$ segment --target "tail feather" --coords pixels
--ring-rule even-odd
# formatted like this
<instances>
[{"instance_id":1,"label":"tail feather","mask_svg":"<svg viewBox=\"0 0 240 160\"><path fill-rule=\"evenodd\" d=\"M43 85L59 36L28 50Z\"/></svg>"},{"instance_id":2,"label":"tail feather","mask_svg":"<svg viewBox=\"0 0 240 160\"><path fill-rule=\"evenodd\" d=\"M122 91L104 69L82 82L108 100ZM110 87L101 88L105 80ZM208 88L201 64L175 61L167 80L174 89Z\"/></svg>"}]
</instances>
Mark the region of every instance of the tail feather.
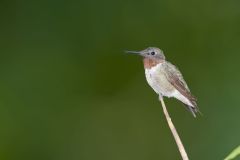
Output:
<instances>
[{"instance_id":1,"label":"tail feather","mask_svg":"<svg viewBox=\"0 0 240 160\"><path fill-rule=\"evenodd\" d=\"M194 107L190 106L186 104L184 104L184 105L188 111L190 111L195 118L196 118L196 113L200 112Z\"/></svg>"},{"instance_id":2,"label":"tail feather","mask_svg":"<svg viewBox=\"0 0 240 160\"><path fill-rule=\"evenodd\" d=\"M194 97L190 99L190 103L191 101L192 106L185 104L184 104L188 111L189 110L192 114L196 119L196 114L199 113L201 114L201 112L200 112L196 102L196 98Z\"/></svg>"}]
</instances>

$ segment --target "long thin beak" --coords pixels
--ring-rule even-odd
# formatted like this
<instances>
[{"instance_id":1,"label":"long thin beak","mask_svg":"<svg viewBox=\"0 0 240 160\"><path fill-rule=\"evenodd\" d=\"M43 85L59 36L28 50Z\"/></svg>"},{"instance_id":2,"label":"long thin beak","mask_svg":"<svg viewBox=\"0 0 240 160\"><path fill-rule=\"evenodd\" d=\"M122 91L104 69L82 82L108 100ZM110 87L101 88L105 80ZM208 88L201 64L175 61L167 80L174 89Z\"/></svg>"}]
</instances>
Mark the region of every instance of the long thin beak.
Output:
<instances>
[{"instance_id":1,"label":"long thin beak","mask_svg":"<svg viewBox=\"0 0 240 160\"><path fill-rule=\"evenodd\" d=\"M138 51L126 51L124 52L132 54L136 54L140 55L142 53Z\"/></svg>"}]
</instances>

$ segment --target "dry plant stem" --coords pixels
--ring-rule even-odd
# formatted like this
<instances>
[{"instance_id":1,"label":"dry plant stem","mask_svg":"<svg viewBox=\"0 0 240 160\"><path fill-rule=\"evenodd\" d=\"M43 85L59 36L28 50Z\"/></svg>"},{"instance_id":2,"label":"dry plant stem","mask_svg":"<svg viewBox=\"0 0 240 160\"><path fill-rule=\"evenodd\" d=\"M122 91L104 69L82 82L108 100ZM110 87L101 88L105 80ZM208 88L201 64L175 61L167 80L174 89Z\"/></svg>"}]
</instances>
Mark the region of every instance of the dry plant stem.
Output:
<instances>
[{"instance_id":1,"label":"dry plant stem","mask_svg":"<svg viewBox=\"0 0 240 160\"><path fill-rule=\"evenodd\" d=\"M159 99L161 102L163 110L164 113L170 129L173 135L177 145L180 153L182 157L183 160L189 160L188 156L183 145L181 140L174 125L171 120L171 118L168 112L162 96L159 96Z\"/></svg>"}]
</instances>

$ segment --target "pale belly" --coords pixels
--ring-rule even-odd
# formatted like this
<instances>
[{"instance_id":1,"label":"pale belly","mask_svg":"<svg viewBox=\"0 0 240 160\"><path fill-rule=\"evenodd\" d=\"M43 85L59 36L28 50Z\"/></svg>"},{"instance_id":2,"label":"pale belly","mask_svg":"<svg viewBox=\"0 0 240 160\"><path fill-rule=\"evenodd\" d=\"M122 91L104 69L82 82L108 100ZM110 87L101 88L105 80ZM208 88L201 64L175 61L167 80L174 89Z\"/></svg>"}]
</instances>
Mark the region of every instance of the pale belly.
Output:
<instances>
[{"instance_id":1,"label":"pale belly","mask_svg":"<svg viewBox=\"0 0 240 160\"><path fill-rule=\"evenodd\" d=\"M158 65L154 67L153 67L150 69L145 69L145 73L148 84L152 87L154 91L158 94L169 97L173 97L176 91L176 90L168 81L164 74L165 73L162 73L160 68L158 68L162 66Z\"/></svg>"},{"instance_id":2,"label":"pale belly","mask_svg":"<svg viewBox=\"0 0 240 160\"><path fill-rule=\"evenodd\" d=\"M186 104L192 106L193 106L189 100L185 97L176 89L175 88L167 79L163 71L161 71L161 64L156 65L158 66L153 67L150 69L145 69L145 73L148 84L151 86L156 93L162 96L170 97L174 97Z\"/></svg>"}]
</instances>

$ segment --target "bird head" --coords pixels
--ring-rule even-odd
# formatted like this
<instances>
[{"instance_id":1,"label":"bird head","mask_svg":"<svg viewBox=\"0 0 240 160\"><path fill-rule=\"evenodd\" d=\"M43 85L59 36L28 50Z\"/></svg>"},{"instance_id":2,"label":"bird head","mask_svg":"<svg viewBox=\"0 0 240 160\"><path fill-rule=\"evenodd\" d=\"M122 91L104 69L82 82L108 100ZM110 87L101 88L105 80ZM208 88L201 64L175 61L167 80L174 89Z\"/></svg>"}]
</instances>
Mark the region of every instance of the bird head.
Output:
<instances>
[{"instance_id":1,"label":"bird head","mask_svg":"<svg viewBox=\"0 0 240 160\"><path fill-rule=\"evenodd\" d=\"M155 60L165 60L165 55L164 57L163 51L158 48L154 47L148 47L148 48L141 51L126 51L127 53L136 54L144 57L147 58Z\"/></svg>"}]
</instances>

